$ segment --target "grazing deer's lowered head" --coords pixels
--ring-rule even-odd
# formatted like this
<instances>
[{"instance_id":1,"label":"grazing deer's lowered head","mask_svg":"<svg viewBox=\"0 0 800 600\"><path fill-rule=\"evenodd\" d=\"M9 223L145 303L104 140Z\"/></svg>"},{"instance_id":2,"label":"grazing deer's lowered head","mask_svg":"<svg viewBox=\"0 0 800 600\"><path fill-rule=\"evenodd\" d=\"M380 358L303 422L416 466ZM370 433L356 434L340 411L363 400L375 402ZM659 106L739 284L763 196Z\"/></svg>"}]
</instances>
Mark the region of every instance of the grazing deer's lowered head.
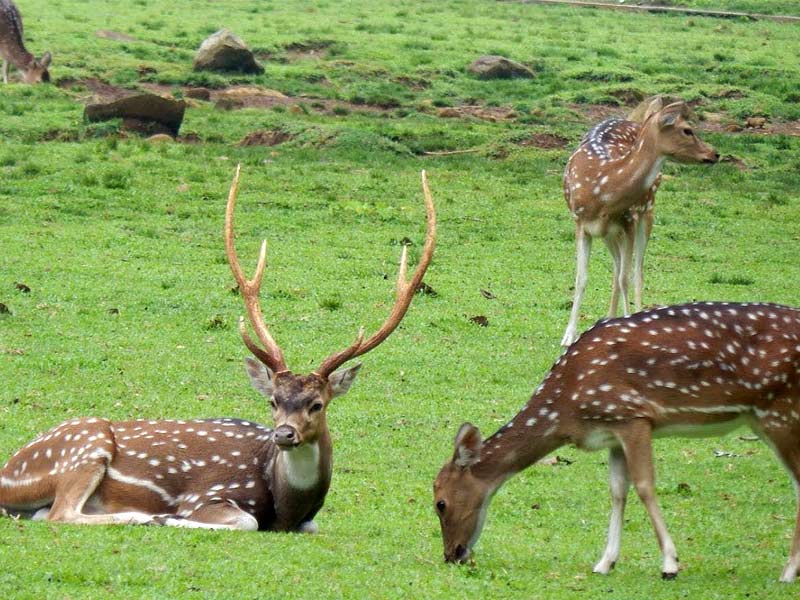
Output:
<instances>
[{"instance_id":1,"label":"grazing deer's lowered head","mask_svg":"<svg viewBox=\"0 0 800 600\"><path fill-rule=\"evenodd\" d=\"M17 8L11 0L0 0L0 57L3 61L2 71L4 83L8 83L8 71L9 63L20 71L24 82L31 84L50 81L50 77L48 69L52 57L48 51L38 60L31 53L26 50L23 39L23 28L21 16Z\"/></svg>"}]
</instances>

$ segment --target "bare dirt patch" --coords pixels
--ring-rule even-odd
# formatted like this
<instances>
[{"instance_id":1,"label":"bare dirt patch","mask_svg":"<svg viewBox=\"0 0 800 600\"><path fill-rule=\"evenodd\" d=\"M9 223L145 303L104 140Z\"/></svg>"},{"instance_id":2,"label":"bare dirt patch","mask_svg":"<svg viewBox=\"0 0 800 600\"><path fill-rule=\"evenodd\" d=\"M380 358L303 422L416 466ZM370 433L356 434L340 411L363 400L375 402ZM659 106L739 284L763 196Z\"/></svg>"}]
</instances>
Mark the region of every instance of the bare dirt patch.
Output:
<instances>
[{"instance_id":1,"label":"bare dirt patch","mask_svg":"<svg viewBox=\"0 0 800 600\"><path fill-rule=\"evenodd\" d=\"M93 99L97 101L112 101L121 99L139 93L138 91L115 86L96 78L86 78L84 79L63 79L57 82L58 87L78 93L83 101L87 101Z\"/></svg>"},{"instance_id":2,"label":"bare dirt patch","mask_svg":"<svg viewBox=\"0 0 800 600\"><path fill-rule=\"evenodd\" d=\"M292 138L291 134L281 130L257 130L248 134L237 144L244 147L251 146L275 146L290 140Z\"/></svg>"},{"instance_id":3,"label":"bare dirt patch","mask_svg":"<svg viewBox=\"0 0 800 600\"><path fill-rule=\"evenodd\" d=\"M513 109L506 107L489 107L477 105L471 105L469 106L447 107L438 109L436 115L441 118L464 118L471 117L494 122L511 120L517 118L517 114Z\"/></svg>"},{"instance_id":4,"label":"bare dirt patch","mask_svg":"<svg viewBox=\"0 0 800 600\"><path fill-rule=\"evenodd\" d=\"M325 58L329 55L330 48L334 46L336 42L332 40L311 40L307 41L292 43L284 47L288 60L301 60Z\"/></svg>"},{"instance_id":5,"label":"bare dirt patch","mask_svg":"<svg viewBox=\"0 0 800 600\"><path fill-rule=\"evenodd\" d=\"M569 144L569 140L566 138L557 134L542 132L534 133L524 139L517 142L518 145L526 147L536 147L542 149L561 149L565 147Z\"/></svg>"}]
</instances>

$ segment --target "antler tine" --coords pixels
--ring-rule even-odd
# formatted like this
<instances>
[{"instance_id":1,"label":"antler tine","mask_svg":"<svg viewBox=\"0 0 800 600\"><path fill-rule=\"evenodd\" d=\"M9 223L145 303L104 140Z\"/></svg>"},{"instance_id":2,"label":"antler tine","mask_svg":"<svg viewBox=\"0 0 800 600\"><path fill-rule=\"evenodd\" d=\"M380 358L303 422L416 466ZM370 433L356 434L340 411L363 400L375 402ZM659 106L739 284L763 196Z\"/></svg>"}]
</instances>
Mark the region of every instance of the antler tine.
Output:
<instances>
[{"instance_id":1,"label":"antler tine","mask_svg":"<svg viewBox=\"0 0 800 600\"><path fill-rule=\"evenodd\" d=\"M229 194L226 210L224 236L226 253L231 270L236 280L245 303L246 310L251 324L264 348L260 348L247 334L243 319L240 317L240 333L245 344L258 359L275 372L287 371L287 367L281 350L270 334L264 321L260 306L259 296L264 271L266 264L266 239L262 242L254 276L252 280L247 279L240 265L234 242L233 219L241 165L237 165L236 170Z\"/></svg>"},{"instance_id":2,"label":"antler tine","mask_svg":"<svg viewBox=\"0 0 800 600\"><path fill-rule=\"evenodd\" d=\"M422 170L421 175L422 186L426 204L427 226L426 237L421 257L414 273L410 280L406 280L407 270L407 246L403 246L396 288L396 299L395 304L389 316L377 332L364 342L360 341L364 331L359 332L357 340L347 349L327 358L315 372L325 378L346 361L366 353L382 343L397 327L405 315L421 282L433 255L436 236L436 217L434 204L427 180L426 172Z\"/></svg>"}]
</instances>

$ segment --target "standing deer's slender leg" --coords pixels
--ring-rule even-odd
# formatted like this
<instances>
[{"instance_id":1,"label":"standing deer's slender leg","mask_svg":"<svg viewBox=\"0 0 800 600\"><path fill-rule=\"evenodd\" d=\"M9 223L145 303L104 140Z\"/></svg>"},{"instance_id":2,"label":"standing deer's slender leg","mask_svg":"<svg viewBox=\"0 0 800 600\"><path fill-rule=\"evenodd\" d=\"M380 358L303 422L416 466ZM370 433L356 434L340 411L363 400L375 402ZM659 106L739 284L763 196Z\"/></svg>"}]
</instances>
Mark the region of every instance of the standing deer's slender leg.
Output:
<instances>
[{"instance_id":1,"label":"standing deer's slender leg","mask_svg":"<svg viewBox=\"0 0 800 600\"><path fill-rule=\"evenodd\" d=\"M763 422L753 429L775 452L789 473L795 490L797 506L795 529L789 557L780 578L780 582L791 583L796 579L800 565L800 447L797 443L798 436L796 431L787 431L782 428L770 430L768 424Z\"/></svg>"},{"instance_id":2,"label":"standing deer's slender leg","mask_svg":"<svg viewBox=\"0 0 800 600\"><path fill-rule=\"evenodd\" d=\"M607 317L611 318L616 316L618 311L619 297L621 289L620 286L620 279L622 271L622 253L621 234L618 230L613 230L604 237L604 241L612 257L613 263L612 289L610 303Z\"/></svg>"},{"instance_id":3,"label":"standing deer's slender leg","mask_svg":"<svg viewBox=\"0 0 800 600\"><path fill-rule=\"evenodd\" d=\"M791 583L796 579L800 565L800 450L795 445L791 451L782 452L779 449L778 452L791 475L795 490L797 504L795 528L789 557L780 578L780 582Z\"/></svg>"},{"instance_id":4,"label":"standing deer's slender leg","mask_svg":"<svg viewBox=\"0 0 800 600\"><path fill-rule=\"evenodd\" d=\"M642 309L643 277L643 265L645 252L652 229L653 221L653 208L639 214L635 222L635 229L633 247L634 258L633 263L634 287L634 307L637 312Z\"/></svg>"},{"instance_id":5,"label":"standing deer's slender leg","mask_svg":"<svg viewBox=\"0 0 800 600\"><path fill-rule=\"evenodd\" d=\"M625 506L630 485L624 451L619 447L609 449L609 485L612 504L611 508L607 544L601 560L594 566L593 572L601 574L608 574L615 564L619 556L622 529Z\"/></svg>"},{"instance_id":6,"label":"standing deer's slender leg","mask_svg":"<svg viewBox=\"0 0 800 600\"><path fill-rule=\"evenodd\" d=\"M591 236L586 233L580 225L576 225L576 238L577 258L576 277L573 304L569 321L561 343L562 346L566 347L572 344L577 338L577 329L580 313L580 306L587 282L588 274L588 265L591 252L591 246L592 240Z\"/></svg>"},{"instance_id":7,"label":"standing deer's slender leg","mask_svg":"<svg viewBox=\"0 0 800 600\"><path fill-rule=\"evenodd\" d=\"M628 424L625 429L617 434L623 446L629 476L637 492L649 515L656 534L663 558L662 569L662 579L672 579L677 576L678 564L676 550L661 513L655 493L655 477L652 453L652 432L650 423L642 419L636 419Z\"/></svg>"},{"instance_id":8,"label":"standing deer's slender leg","mask_svg":"<svg viewBox=\"0 0 800 600\"><path fill-rule=\"evenodd\" d=\"M3 79L3 83L6 84L8 83L8 68L9 64L7 60L3 60L2 71Z\"/></svg>"},{"instance_id":9,"label":"standing deer's slender leg","mask_svg":"<svg viewBox=\"0 0 800 600\"><path fill-rule=\"evenodd\" d=\"M629 284L631 268L633 244L633 234L632 223L627 222L623 233L620 238L620 248L621 260L618 284L621 293L623 316L630 316L629 289Z\"/></svg>"}]
</instances>

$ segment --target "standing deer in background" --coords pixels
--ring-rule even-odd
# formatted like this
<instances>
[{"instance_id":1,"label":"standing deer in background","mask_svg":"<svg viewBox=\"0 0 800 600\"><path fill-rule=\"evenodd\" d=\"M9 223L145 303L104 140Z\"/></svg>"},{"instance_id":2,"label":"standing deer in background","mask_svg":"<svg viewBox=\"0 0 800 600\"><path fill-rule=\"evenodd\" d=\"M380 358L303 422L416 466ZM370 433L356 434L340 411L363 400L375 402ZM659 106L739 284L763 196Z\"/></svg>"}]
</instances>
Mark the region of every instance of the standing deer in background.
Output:
<instances>
[{"instance_id":1,"label":"standing deer in background","mask_svg":"<svg viewBox=\"0 0 800 600\"><path fill-rule=\"evenodd\" d=\"M241 338L258 360L246 359L246 365L252 384L270 400L275 429L240 419L157 420L113 421L94 418L70 420L41 435L17 452L0 472L0 507L13 514L81 524L153 523L187 527L315 532L314 517L322 506L331 481L332 445L325 414L331 399L347 392L361 365L335 370L346 362L369 351L386 339L401 322L432 258L436 234L435 211L424 170L421 175L427 214L427 233L420 261L410 281L406 281L407 257L405 246L401 255L396 302L387 320L373 336L364 341L362 329L352 345L324 360L318 369L309 375L296 375L287 368L282 352L266 328L258 301L266 254L266 243L262 244L253 280L246 280L234 249L233 217L239 174L237 167L226 209L225 244L228 260L243 297L249 319L262 345L252 341L240 319Z\"/></svg>"},{"instance_id":2,"label":"standing deer in background","mask_svg":"<svg viewBox=\"0 0 800 600\"><path fill-rule=\"evenodd\" d=\"M611 119L598 124L584 138L579 147L569 158L563 180L565 199L576 225L577 267L573 304L568 324L560 345L567 347L577 339L580 305L586 286L592 238L598 236L602 237L612 256L614 265L612 291L608 317L616 317L620 294L624 315L629 315L628 284L632 258L635 290L634 301L636 311L642 309L643 267L644 254L652 227L655 192L660 184L662 163L668 158L684 163L699 162L713 164L719 160L719 154L696 136L688 121L689 109L685 103L678 102L663 106L660 98L656 98L647 109L642 124L627 120Z\"/></svg>"},{"instance_id":3,"label":"standing deer in background","mask_svg":"<svg viewBox=\"0 0 800 600\"><path fill-rule=\"evenodd\" d=\"M593 570L607 575L618 559L626 498L632 482L651 519L663 557L662 577L674 578L678 571L676 551L656 501L651 438L675 435L720 435L745 423L773 449L790 474L798 497L798 513L790 554L780 581L793 582L800 566L800 309L770 304L696 303L650 310L596 324L566 350L519 413L484 442L477 428L466 422L457 433L453 458L442 467L434 483L434 504L440 520L446 561L465 562L479 537L491 499L505 481L561 446L572 444L587 450L609 448L611 511L606 550Z\"/></svg>"},{"instance_id":4,"label":"standing deer in background","mask_svg":"<svg viewBox=\"0 0 800 600\"><path fill-rule=\"evenodd\" d=\"M3 60L2 74L4 83L8 84L8 69L9 63L20 71L24 82L32 84L43 82L48 82L50 78L48 70L52 57L48 51L38 61L31 53L26 50L23 39L23 26L21 16L15 4L10 0L0 0L0 56Z\"/></svg>"}]
</instances>

